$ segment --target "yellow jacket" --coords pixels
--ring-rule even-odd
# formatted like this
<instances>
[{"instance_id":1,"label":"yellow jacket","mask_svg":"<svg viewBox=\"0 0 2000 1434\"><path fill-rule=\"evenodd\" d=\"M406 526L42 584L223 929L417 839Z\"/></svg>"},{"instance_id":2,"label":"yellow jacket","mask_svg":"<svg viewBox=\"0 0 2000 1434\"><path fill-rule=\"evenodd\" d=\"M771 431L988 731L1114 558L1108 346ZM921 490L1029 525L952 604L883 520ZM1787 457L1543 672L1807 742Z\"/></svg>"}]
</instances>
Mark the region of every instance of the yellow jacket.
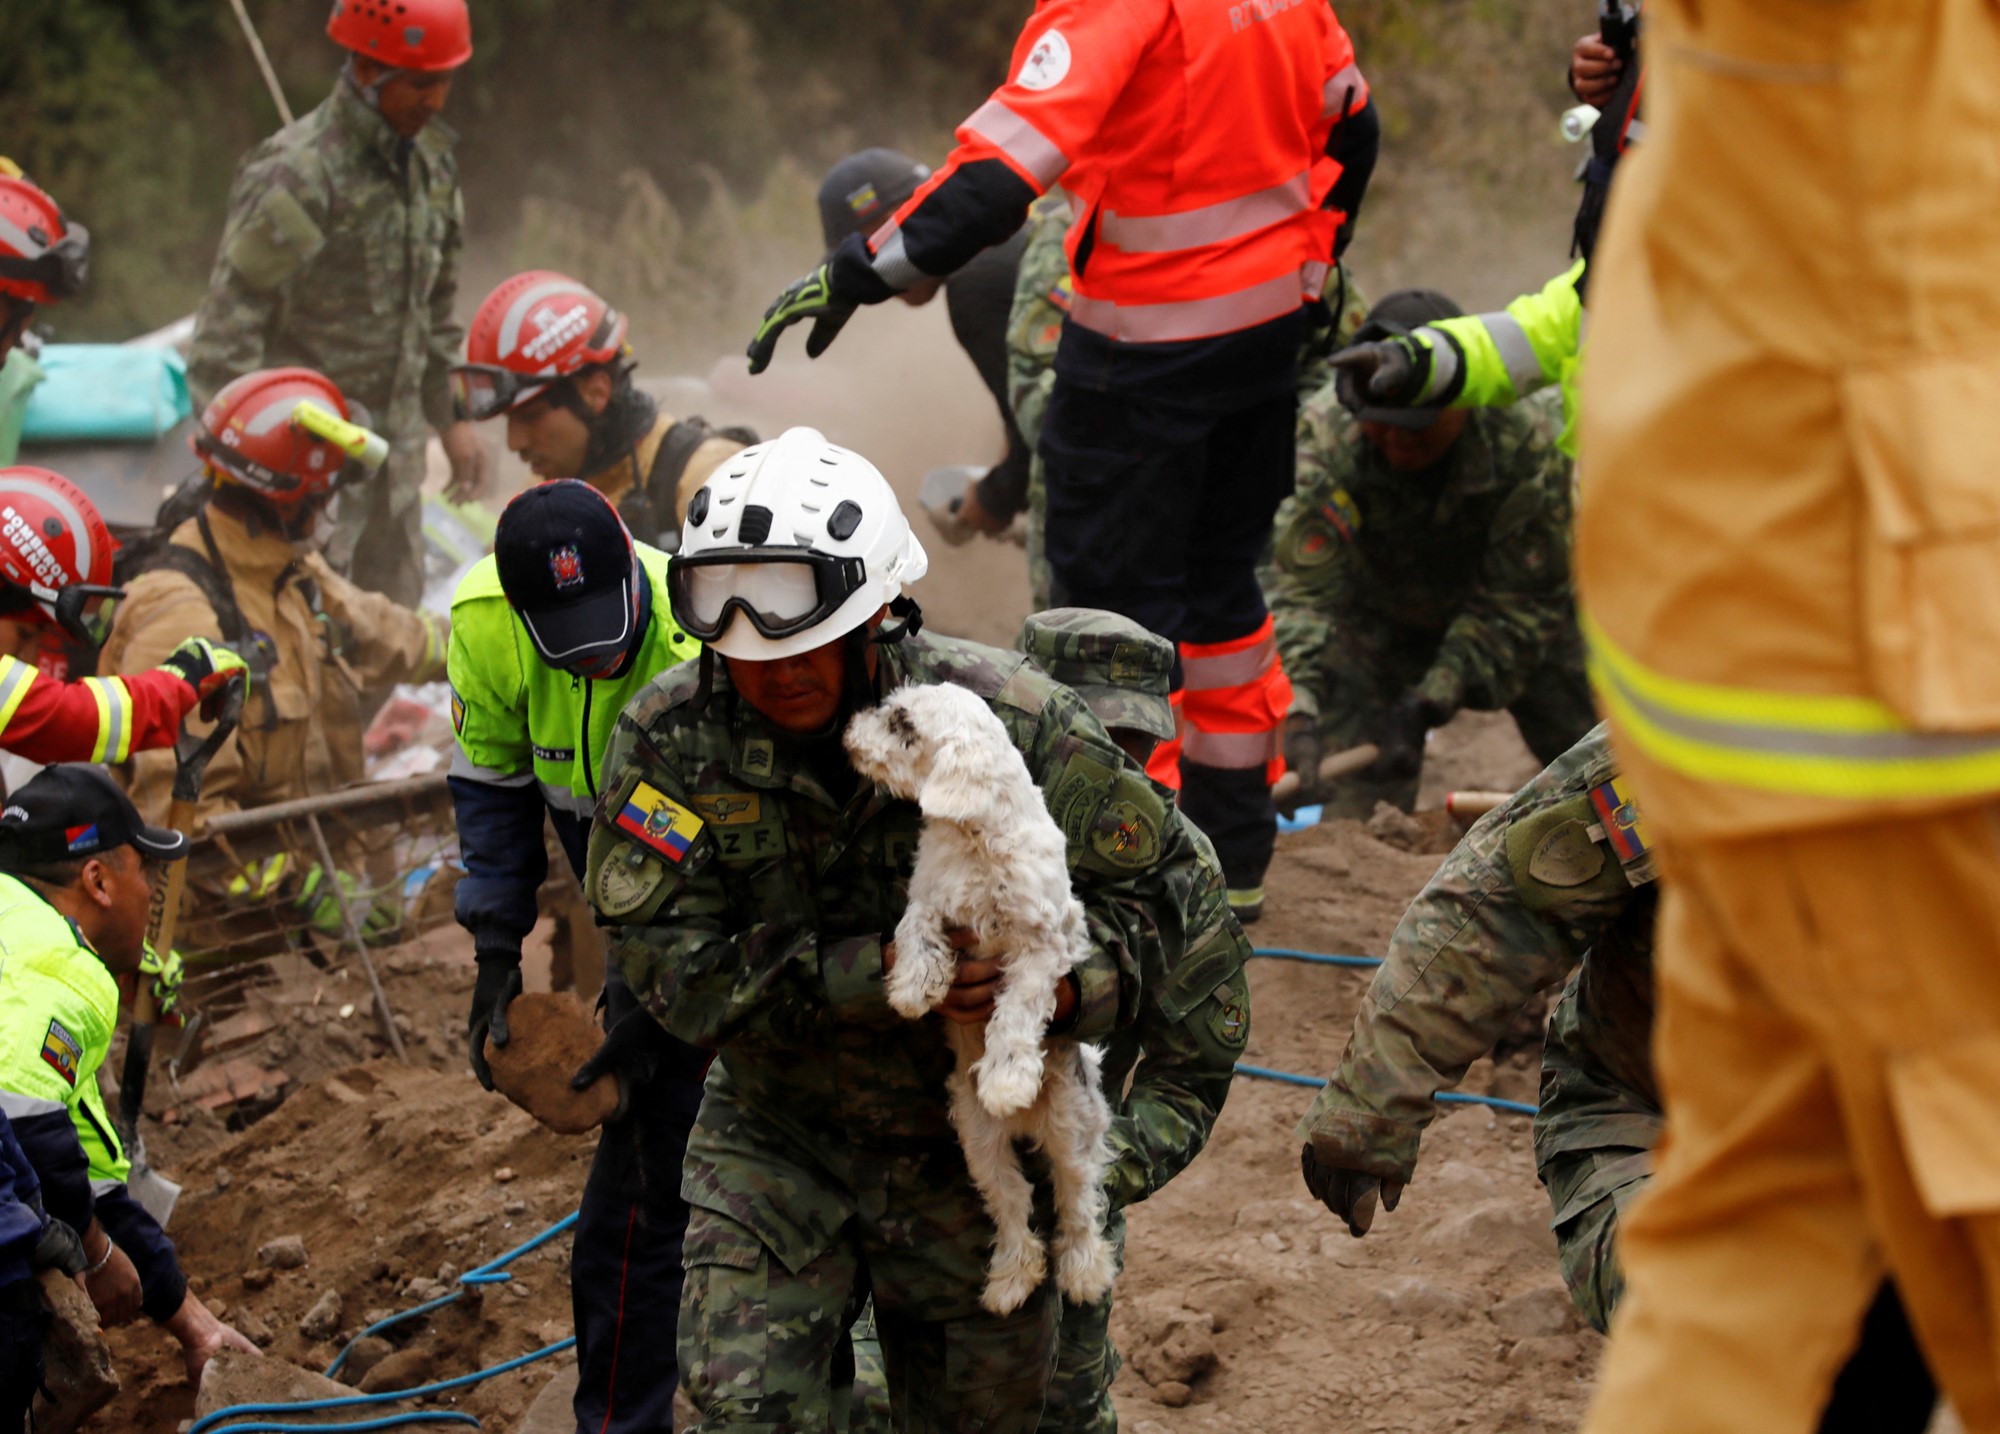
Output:
<instances>
[{"instance_id":1,"label":"yellow jacket","mask_svg":"<svg viewBox=\"0 0 2000 1434\"><path fill-rule=\"evenodd\" d=\"M204 520L247 626L269 640L251 660L254 681L235 740L215 756L204 781L200 816L331 790L363 776L361 691L403 681L420 682L443 676L446 624L362 589L340 576L315 552L305 552L277 531L259 530L212 503L173 533L171 543L205 555ZM149 667L190 635L226 640L214 607L195 581L179 571L155 569L129 583L102 656L107 671ZM163 821L169 802L174 756L165 750L135 755L123 768L123 780L148 821Z\"/></svg>"}]
</instances>

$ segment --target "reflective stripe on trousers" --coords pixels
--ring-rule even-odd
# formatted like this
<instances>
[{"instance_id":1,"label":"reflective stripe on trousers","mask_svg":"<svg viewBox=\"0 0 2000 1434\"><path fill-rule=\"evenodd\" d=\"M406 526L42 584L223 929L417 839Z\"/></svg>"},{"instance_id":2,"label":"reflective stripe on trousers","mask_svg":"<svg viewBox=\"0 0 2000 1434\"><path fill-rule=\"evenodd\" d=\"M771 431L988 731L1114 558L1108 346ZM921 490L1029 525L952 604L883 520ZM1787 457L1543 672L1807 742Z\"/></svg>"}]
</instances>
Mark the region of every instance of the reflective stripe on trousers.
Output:
<instances>
[{"instance_id":1,"label":"reflective stripe on trousers","mask_svg":"<svg viewBox=\"0 0 2000 1434\"><path fill-rule=\"evenodd\" d=\"M1264 768L1271 782L1282 772L1281 722L1291 703L1291 686L1278 659L1274 620L1267 614L1257 630L1244 637L1220 644L1179 644L1184 682L1181 728L1182 759L1205 766L1235 770Z\"/></svg>"},{"instance_id":2,"label":"reflective stripe on trousers","mask_svg":"<svg viewBox=\"0 0 2000 1434\"><path fill-rule=\"evenodd\" d=\"M1781 793L1853 800L1934 799L2000 793L2000 732L1944 733L1913 729L1884 704L1869 698L1768 692L1671 678L1645 667L1608 637L1586 613L1583 618L1593 688L1621 734L1661 764L1692 778Z\"/></svg>"}]
</instances>

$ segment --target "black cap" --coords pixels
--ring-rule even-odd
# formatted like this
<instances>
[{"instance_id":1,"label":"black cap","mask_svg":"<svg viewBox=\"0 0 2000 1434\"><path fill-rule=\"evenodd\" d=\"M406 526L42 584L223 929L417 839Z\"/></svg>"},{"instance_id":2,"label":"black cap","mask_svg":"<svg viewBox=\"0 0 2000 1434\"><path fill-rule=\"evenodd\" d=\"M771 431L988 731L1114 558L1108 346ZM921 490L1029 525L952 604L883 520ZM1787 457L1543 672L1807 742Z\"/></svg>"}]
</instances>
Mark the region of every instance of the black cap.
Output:
<instances>
[{"instance_id":1,"label":"black cap","mask_svg":"<svg viewBox=\"0 0 2000 1434\"><path fill-rule=\"evenodd\" d=\"M1386 295L1371 308L1353 342L1365 342L1408 333L1430 322L1463 316L1463 310L1445 294L1429 289L1402 289ZM1343 402L1362 421L1415 429L1427 427L1440 416L1437 408L1373 407L1352 395L1352 381L1344 372L1340 377L1338 391Z\"/></svg>"},{"instance_id":2,"label":"black cap","mask_svg":"<svg viewBox=\"0 0 2000 1434\"><path fill-rule=\"evenodd\" d=\"M819 188L818 201L826 249L830 252L851 234L873 234L916 190L931 174L929 167L904 154L885 148L872 148L844 158L829 171Z\"/></svg>"},{"instance_id":3,"label":"black cap","mask_svg":"<svg viewBox=\"0 0 2000 1434\"><path fill-rule=\"evenodd\" d=\"M539 654L552 665L563 666L624 651L634 636L634 551L625 525L602 493L579 479L561 479L533 485L511 500L498 522L494 550L499 579L510 606L520 615Z\"/></svg>"},{"instance_id":4,"label":"black cap","mask_svg":"<svg viewBox=\"0 0 2000 1434\"><path fill-rule=\"evenodd\" d=\"M130 798L103 769L89 764L75 763L46 767L6 798L0 809L0 871L14 871L95 856L129 844L150 860L171 860L186 856L189 839L178 831L146 825Z\"/></svg>"}]
</instances>

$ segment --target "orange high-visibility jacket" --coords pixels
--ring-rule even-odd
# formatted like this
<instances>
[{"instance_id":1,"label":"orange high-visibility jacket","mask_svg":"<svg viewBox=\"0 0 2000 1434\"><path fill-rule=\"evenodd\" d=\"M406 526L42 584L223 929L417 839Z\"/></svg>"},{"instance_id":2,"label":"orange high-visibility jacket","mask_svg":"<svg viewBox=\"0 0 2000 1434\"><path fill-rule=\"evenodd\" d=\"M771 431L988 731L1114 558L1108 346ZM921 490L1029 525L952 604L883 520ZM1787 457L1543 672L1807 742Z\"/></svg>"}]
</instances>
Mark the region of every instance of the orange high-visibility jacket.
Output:
<instances>
[{"instance_id":1,"label":"orange high-visibility jacket","mask_svg":"<svg viewBox=\"0 0 2000 1434\"><path fill-rule=\"evenodd\" d=\"M1071 320L1121 342L1166 342L1228 334L1290 314L1318 294L1344 213L1326 205L1343 167L1327 150L1335 125L1366 107L1369 94L1348 36L1326 0L1042 0L1016 46L1009 80L960 126L953 156L870 241L878 272L899 288L910 279L904 265L929 273L941 272L922 249L924 221L948 220L967 203L962 175L996 158L1036 196L1060 182L1076 215L1067 243L1075 278Z\"/></svg>"}]
</instances>

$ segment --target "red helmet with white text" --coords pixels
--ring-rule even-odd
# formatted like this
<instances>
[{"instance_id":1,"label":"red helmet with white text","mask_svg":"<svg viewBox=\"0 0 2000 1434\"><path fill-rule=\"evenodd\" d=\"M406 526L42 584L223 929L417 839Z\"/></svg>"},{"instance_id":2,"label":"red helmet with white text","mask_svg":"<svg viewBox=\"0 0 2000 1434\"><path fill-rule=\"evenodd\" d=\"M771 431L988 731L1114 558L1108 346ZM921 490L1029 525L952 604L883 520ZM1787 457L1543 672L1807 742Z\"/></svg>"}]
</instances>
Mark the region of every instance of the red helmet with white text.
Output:
<instances>
[{"instance_id":1,"label":"red helmet with white text","mask_svg":"<svg viewBox=\"0 0 2000 1434\"><path fill-rule=\"evenodd\" d=\"M366 420L329 379L309 369L291 366L241 376L224 387L205 408L190 446L221 477L250 489L282 508L328 494L341 482L350 458L377 468L387 455L388 444L365 427Z\"/></svg>"},{"instance_id":2,"label":"red helmet with white text","mask_svg":"<svg viewBox=\"0 0 2000 1434\"><path fill-rule=\"evenodd\" d=\"M99 644L108 631L111 602L123 594L110 586L116 544L98 510L76 485L48 469L30 466L0 467L0 614L59 626L82 643Z\"/></svg>"},{"instance_id":3,"label":"red helmet with white text","mask_svg":"<svg viewBox=\"0 0 2000 1434\"><path fill-rule=\"evenodd\" d=\"M586 285L554 271L527 271L503 281L481 304L468 331L465 361L451 372L462 411L474 421L494 417L542 394L552 384L581 371L627 358L628 321Z\"/></svg>"}]
</instances>

